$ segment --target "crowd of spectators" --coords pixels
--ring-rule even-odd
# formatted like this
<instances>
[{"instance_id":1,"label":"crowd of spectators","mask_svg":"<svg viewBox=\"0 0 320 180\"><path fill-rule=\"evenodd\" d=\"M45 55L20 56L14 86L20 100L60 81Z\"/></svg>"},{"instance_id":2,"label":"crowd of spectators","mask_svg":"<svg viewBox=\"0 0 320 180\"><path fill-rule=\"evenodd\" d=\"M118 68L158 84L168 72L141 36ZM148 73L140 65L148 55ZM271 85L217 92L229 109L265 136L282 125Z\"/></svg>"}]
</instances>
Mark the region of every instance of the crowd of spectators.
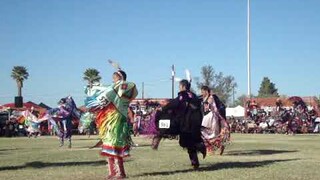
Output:
<instances>
[{"instance_id":1,"label":"crowd of spectators","mask_svg":"<svg viewBox=\"0 0 320 180\"><path fill-rule=\"evenodd\" d=\"M269 106L261 108L254 101L247 104L247 112L246 117L242 118L237 118L231 117L227 120L230 122L231 131L237 133L278 133L285 134L308 133L319 133L319 127L320 119L317 114L315 110L311 107L306 106L306 104L301 100L297 101L294 101L292 107L282 107L281 101L277 101L274 107Z\"/></svg>"}]
</instances>

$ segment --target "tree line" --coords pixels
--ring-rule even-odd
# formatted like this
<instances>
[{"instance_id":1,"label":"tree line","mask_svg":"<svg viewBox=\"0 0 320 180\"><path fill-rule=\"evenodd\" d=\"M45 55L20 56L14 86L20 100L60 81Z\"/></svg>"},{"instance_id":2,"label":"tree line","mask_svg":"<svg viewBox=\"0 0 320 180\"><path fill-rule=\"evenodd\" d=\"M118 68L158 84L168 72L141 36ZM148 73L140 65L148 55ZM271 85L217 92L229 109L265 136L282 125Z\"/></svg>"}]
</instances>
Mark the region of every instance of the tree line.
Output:
<instances>
[{"instance_id":1,"label":"tree line","mask_svg":"<svg viewBox=\"0 0 320 180\"><path fill-rule=\"evenodd\" d=\"M201 68L200 73L201 77L195 77L195 83L198 90L203 86L208 86L212 91L215 94L226 104L233 105L243 105L244 100L248 96L244 95L239 96L236 101L231 103L231 97L233 97L237 87L238 86L233 75L225 75L221 72L216 72L212 65L206 65ZM22 90L24 81L28 79L29 75L27 68L23 66L14 66L12 70L11 77L16 81L18 90L18 96L22 96ZM278 89L276 87L275 83L271 82L271 81L268 77L264 77L261 83L257 98L258 97L279 97ZM89 68L84 71L83 76L83 80L87 81L88 85L91 86L96 83L100 83L101 78L100 73L97 69L93 68Z\"/></svg>"}]
</instances>

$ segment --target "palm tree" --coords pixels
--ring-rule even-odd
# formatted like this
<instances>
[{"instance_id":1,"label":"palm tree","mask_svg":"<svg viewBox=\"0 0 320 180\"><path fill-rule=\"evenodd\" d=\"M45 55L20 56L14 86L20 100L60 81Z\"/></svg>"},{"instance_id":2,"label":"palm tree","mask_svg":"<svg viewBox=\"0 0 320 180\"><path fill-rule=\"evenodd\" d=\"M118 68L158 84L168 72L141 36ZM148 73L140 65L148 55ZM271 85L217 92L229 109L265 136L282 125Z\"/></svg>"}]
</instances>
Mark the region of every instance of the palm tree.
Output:
<instances>
[{"instance_id":1,"label":"palm tree","mask_svg":"<svg viewBox=\"0 0 320 180\"><path fill-rule=\"evenodd\" d=\"M85 70L83 79L87 81L89 86L90 86L91 88L94 83L99 83L101 79L101 76L98 74L101 73L97 70L93 68L89 68Z\"/></svg>"},{"instance_id":2,"label":"palm tree","mask_svg":"<svg viewBox=\"0 0 320 180\"><path fill-rule=\"evenodd\" d=\"M11 77L16 81L18 89L18 96L21 97L22 95L23 81L27 79L28 79L29 75L29 73L27 71L26 67L22 66L14 66L12 70Z\"/></svg>"}]
</instances>

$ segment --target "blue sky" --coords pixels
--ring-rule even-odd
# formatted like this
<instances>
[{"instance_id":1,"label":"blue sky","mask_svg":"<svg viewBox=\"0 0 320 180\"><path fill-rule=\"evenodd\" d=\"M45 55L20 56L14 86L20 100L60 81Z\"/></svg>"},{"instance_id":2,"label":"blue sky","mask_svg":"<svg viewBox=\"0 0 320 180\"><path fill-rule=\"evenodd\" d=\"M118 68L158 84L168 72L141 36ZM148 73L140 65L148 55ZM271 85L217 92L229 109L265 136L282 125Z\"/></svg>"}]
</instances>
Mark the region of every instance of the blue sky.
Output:
<instances>
[{"instance_id":1,"label":"blue sky","mask_svg":"<svg viewBox=\"0 0 320 180\"><path fill-rule=\"evenodd\" d=\"M23 90L25 101L31 100L37 103L42 102L55 106L59 98L69 95L73 95L78 103L82 104L84 95L83 90L85 83L82 79L83 72L87 68L97 68L101 73L103 82L107 84L111 82L112 67L106 63L108 58L118 60L123 68L127 72L129 81L136 82L140 90L142 81L146 83L145 89L147 97L171 97L170 68L172 64L176 65L178 76L184 77L184 69L189 68L194 76L199 76L201 66L211 64L216 70L228 75L233 75L238 83L237 95L245 94L247 85L246 76L246 0L182 0L141 1L93 0L70 0L66 1L50 0L46 1L38 0L0 0L0 104L11 102L17 93L15 82L10 77L12 67L16 65L22 65L27 67L31 77L26 81ZM263 77L268 76L275 84L281 94L307 96L320 94L320 83L318 83L320 60L320 13L318 9L320 1L316 0L253 0L251 4L252 72L252 91L256 95Z\"/></svg>"}]
</instances>

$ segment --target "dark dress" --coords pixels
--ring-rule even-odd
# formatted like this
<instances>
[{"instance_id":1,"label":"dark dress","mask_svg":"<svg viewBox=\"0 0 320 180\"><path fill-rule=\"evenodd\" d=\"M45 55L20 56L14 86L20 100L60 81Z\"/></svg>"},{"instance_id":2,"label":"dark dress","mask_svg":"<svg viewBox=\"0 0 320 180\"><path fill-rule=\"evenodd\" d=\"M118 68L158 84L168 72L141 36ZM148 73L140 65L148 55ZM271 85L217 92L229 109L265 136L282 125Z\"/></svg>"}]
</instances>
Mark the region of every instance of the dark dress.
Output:
<instances>
[{"instance_id":1,"label":"dark dress","mask_svg":"<svg viewBox=\"0 0 320 180\"><path fill-rule=\"evenodd\" d=\"M184 148L194 148L197 144L202 143L201 132L201 125L203 116L201 110L201 100L193 93L189 91L183 91L178 94L178 97L170 101L163 109L164 114L169 114L171 118L172 124L173 126L169 129L175 134L180 134L179 142L180 146Z\"/></svg>"}]
</instances>

